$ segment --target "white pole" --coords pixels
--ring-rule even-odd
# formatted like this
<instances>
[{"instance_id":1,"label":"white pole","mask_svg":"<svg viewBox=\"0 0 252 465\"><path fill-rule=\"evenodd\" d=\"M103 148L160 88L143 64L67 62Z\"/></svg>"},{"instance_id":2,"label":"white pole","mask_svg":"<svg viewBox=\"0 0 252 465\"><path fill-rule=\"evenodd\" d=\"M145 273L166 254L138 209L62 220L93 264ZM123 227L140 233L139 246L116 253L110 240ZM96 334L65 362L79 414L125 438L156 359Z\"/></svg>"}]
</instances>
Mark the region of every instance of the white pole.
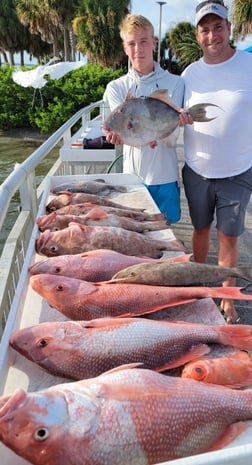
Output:
<instances>
[{"instance_id":1,"label":"white pole","mask_svg":"<svg viewBox=\"0 0 252 465\"><path fill-rule=\"evenodd\" d=\"M158 63L160 63L161 47L161 35L162 17L162 6L168 2L160 1L155 2L158 4L159 4L160 8L159 23L159 30L158 47Z\"/></svg>"}]
</instances>

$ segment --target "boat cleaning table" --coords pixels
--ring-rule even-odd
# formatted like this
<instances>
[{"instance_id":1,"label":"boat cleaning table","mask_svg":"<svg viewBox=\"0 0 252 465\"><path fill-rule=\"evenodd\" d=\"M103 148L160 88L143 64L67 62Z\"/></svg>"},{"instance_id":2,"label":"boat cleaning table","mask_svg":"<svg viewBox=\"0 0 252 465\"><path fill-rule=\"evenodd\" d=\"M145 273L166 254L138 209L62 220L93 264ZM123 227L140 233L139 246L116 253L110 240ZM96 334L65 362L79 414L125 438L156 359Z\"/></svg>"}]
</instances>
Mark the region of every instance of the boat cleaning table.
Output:
<instances>
[{"instance_id":1,"label":"boat cleaning table","mask_svg":"<svg viewBox=\"0 0 252 465\"><path fill-rule=\"evenodd\" d=\"M8 342L11 335L15 330L47 321L60 321L68 319L59 312L48 305L29 285L28 267L35 262L45 258L35 253L35 240L39 233L35 224L24 265L16 292L17 296L12 307L5 333L6 348L0 356L1 382L1 394L12 394L18 387L30 391L34 391L60 383L67 380L49 374L42 369L26 359L8 346ZM228 447L220 451L196 457L169 462L169 464L188 465L204 465L208 464L219 465L227 464L238 465L247 465L251 463L252 451L252 446L236 447L251 443L252 431L251 427ZM136 176L114 173L98 177L110 183L124 185L128 188L126 193L115 192L109 198L124 205L143 208L151 214L159 211L147 190ZM196 302L179 306L163 313L159 312L155 317L160 318L181 320L211 324L224 324L224 320L213 300L208 298ZM71 183L75 181L96 179L98 175L88 175L84 176L55 176L48 178L47 188L45 189L39 210L38 216L45 214L45 208L52 195L51 190L65 182ZM11 450L0 444L1 464L6 465L28 465L28 462L15 455ZM146 233L150 236L168 241L176 239L172 230L170 227L165 230ZM165 252L165 257L184 254L182 252Z\"/></svg>"}]
</instances>

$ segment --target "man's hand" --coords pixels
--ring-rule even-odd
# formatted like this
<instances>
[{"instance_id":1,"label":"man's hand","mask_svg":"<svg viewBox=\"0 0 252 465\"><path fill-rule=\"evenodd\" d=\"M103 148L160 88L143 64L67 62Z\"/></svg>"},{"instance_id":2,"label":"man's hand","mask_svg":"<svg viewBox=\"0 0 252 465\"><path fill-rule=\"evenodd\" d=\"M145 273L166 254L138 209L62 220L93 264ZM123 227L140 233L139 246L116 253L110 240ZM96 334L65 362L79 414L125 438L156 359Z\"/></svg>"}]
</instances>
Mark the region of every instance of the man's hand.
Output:
<instances>
[{"instance_id":1,"label":"man's hand","mask_svg":"<svg viewBox=\"0 0 252 465\"><path fill-rule=\"evenodd\" d=\"M186 110L181 109L179 117L179 126L182 127L186 125L187 124L193 124L193 119L191 115L185 111Z\"/></svg>"},{"instance_id":2,"label":"man's hand","mask_svg":"<svg viewBox=\"0 0 252 465\"><path fill-rule=\"evenodd\" d=\"M123 140L116 134L111 131L106 131L103 127L102 129L104 133L105 133L107 142L108 142L115 145L123 145Z\"/></svg>"}]
</instances>

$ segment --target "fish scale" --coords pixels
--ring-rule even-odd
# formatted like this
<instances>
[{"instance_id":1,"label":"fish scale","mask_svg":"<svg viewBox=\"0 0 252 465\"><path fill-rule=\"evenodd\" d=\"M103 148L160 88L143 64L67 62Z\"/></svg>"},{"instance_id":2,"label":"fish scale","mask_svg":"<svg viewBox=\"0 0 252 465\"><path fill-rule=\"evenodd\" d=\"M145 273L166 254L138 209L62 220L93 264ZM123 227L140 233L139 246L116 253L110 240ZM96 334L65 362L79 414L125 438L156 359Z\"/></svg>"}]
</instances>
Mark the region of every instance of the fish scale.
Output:
<instances>
[{"instance_id":1,"label":"fish scale","mask_svg":"<svg viewBox=\"0 0 252 465\"><path fill-rule=\"evenodd\" d=\"M116 317L137 316L154 312L154 311L189 302L202 298L210 297L215 298L226 298L246 300L252 300L252 295L242 293L243 289L238 287L208 287L202 286L198 287L194 286L182 287L154 286L142 284L115 283L111 281L94 283L64 276L59 276L47 274L38 274L30 277L30 285L37 292L52 306L63 313L69 318L75 320L88 320L103 317Z\"/></svg>"},{"instance_id":2,"label":"fish scale","mask_svg":"<svg viewBox=\"0 0 252 465\"><path fill-rule=\"evenodd\" d=\"M129 231L122 228L110 226L87 226L82 224L70 223L68 227L62 230L56 231L52 231L46 230L38 237L35 244L36 252L49 257L67 254L75 254L85 252L96 249L111 249L124 254L131 255L146 255L153 258L159 258L164 251L186 251L180 240L159 240L145 236L134 231Z\"/></svg>"},{"instance_id":3,"label":"fish scale","mask_svg":"<svg viewBox=\"0 0 252 465\"><path fill-rule=\"evenodd\" d=\"M143 368L149 368L161 371L180 366L209 352L209 344L217 343L242 349L252 350L252 340L251 329L249 325L239 325L234 328L229 325L220 325L212 326L200 324L177 323L166 321L159 321L140 318L106 318L89 321L71 321L43 323L16 331L11 337L10 342L11 346L28 359L36 363L53 374L74 379L83 379L98 375L105 371L126 363L141 362Z\"/></svg>"},{"instance_id":4,"label":"fish scale","mask_svg":"<svg viewBox=\"0 0 252 465\"><path fill-rule=\"evenodd\" d=\"M245 421L252 418L252 390L239 391L186 379L165 376L150 370L136 368L134 364L115 368L93 379L61 384L40 391L27 393L19 390L8 396L0 398L0 439L9 448L35 465L103 465L107 462L111 465L150 465L219 449L227 445L247 427Z\"/></svg>"},{"instance_id":5,"label":"fish scale","mask_svg":"<svg viewBox=\"0 0 252 465\"><path fill-rule=\"evenodd\" d=\"M31 275L48 273L53 274L67 276L88 281L105 281L111 279L114 274L127 266L148 261L159 260L154 258L126 255L112 250L104 249L98 249L80 254L66 254L54 257L45 258L35 263L29 267L29 272ZM167 260L180 260L189 261L191 254L181 254L180 256L167 258Z\"/></svg>"}]
</instances>

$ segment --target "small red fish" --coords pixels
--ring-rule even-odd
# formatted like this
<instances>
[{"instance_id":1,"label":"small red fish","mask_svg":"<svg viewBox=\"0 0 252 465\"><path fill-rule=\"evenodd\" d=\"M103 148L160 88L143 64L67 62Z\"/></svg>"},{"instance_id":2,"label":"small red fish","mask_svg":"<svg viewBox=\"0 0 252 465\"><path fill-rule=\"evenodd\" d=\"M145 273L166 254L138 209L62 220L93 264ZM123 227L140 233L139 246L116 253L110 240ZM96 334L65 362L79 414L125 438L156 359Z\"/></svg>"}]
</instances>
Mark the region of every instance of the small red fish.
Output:
<instances>
[{"instance_id":1,"label":"small red fish","mask_svg":"<svg viewBox=\"0 0 252 465\"><path fill-rule=\"evenodd\" d=\"M122 216L132 218L138 221L157 221L166 219L164 213L149 213L146 211L136 210L128 208L127 209L122 206L119 208L108 206L103 205L99 206L102 210L108 213L112 213L118 216ZM87 202L84 203L70 204L61 208L57 209L57 214L62 215L83 215L87 213L92 209L98 206L98 204Z\"/></svg>"},{"instance_id":2,"label":"small red fish","mask_svg":"<svg viewBox=\"0 0 252 465\"><path fill-rule=\"evenodd\" d=\"M31 275L47 273L75 278L93 282L106 281L110 280L115 273L126 267L134 264L158 260L148 257L127 255L111 250L103 249L99 249L80 254L75 254L62 255L54 257L50 257L39 261L29 267L29 272ZM165 259L171 261L189 261L192 255L190 254L185 254L178 256Z\"/></svg>"},{"instance_id":3,"label":"small red fish","mask_svg":"<svg viewBox=\"0 0 252 465\"><path fill-rule=\"evenodd\" d=\"M36 392L26 392L20 389L10 395L0 399L0 440L8 447L34 465L134 465L151 465L220 449L229 444L249 426L245 422L252 419L252 390L235 390L216 385L200 383L193 380L166 376L151 370L122 366L94 378L56 385Z\"/></svg>"},{"instance_id":4,"label":"small red fish","mask_svg":"<svg viewBox=\"0 0 252 465\"><path fill-rule=\"evenodd\" d=\"M240 287L176 287L154 286L141 284L137 284L102 282L94 283L64 276L59 276L47 274L39 274L30 277L30 285L37 292L52 306L63 313L69 318L75 320L88 320L105 317L128 317L141 315L149 313L165 308L193 301L202 298L209 297L239 299L252 300L252 295L243 294Z\"/></svg>"},{"instance_id":5,"label":"small red fish","mask_svg":"<svg viewBox=\"0 0 252 465\"><path fill-rule=\"evenodd\" d=\"M252 383L252 358L246 351L233 351L232 353L219 357L208 357L190 362L183 368L181 376L184 378L190 378L207 383L211 383L223 385L233 388L249 387Z\"/></svg>"},{"instance_id":6,"label":"small red fish","mask_svg":"<svg viewBox=\"0 0 252 465\"><path fill-rule=\"evenodd\" d=\"M152 221L138 221L131 218L120 216L110 213L105 212L102 208L97 207L92 209L87 213L83 215L58 215L56 211L46 215L40 216L36 221L41 232L45 231L47 229L54 231L60 230L68 227L71 222L73 222L91 226L108 226L119 227L124 229L141 233L148 231L156 231L170 228L166 220Z\"/></svg>"},{"instance_id":7,"label":"small red fish","mask_svg":"<svg viewBox=\"0 0 252 465\"><path fill-rule=\"evenodd\" d=\"M71 321L42 323L16 331L11 337L10 345L16 350L27 358L55 375L76 379L82 379L96 376L119 365L128 363L141 362L143 368L148 368L163 371L183 365L187 362L199 357L210 351L208 344L218 343L228 345L241 349L252 349L252 343L251 327L247 325L237 325L234 330L231 325L211 325L150 320L143 318L106 318L89 321ZM250 363L250 378L252 377L251 362Z\"/></svg>"},{"instance_id":8,"label":"small red fish","mask_svg":"<svg viewBox=\"0 0 252 465\"><path fill-rule=\"evenodd\" d=\"M161 258L163 251L186 251L180 240L157 240L133 231L128 231L122 228L106 226L90 226L74 223L70 223L69 227L62 230L52 232L47 230L41 234L37 240L35 245L37 253L48 256L56 256L66 254L75 254L101 248L114 250L127 255L145 255L154 258Z\"/></svg>"},{"instance_id":9,"label":"small red fish","mask_svg":"<svg viewBox=\"0 0 252 465\"><path fill-rule=\"evenodd\" d=\"M59 208L72 204L90 202L100 205L111 206L111 207L127 209L128 208L131 210L139 211L139 212L143 211L142 209L126 207L118 203L101 196L93 194L77 193L65 192L60 194L49 202L46 207L47 212L51 212L56 210Z\"/></svg>"}]
</instances>

